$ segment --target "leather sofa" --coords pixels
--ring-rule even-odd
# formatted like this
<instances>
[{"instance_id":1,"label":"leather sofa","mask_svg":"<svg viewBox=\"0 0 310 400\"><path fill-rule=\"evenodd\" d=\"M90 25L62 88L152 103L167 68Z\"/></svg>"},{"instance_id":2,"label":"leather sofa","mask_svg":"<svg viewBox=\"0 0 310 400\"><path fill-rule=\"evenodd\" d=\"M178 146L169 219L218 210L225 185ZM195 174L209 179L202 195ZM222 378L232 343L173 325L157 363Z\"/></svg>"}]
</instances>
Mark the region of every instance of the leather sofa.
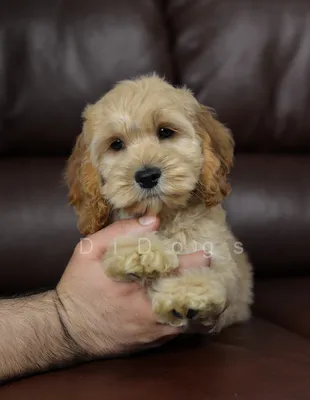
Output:
<instances>
[{"instance_id":1,"label":"leather sofa","mask_svg":"<svg viewBox=\"0 0 310 400\"><path fill-rule=\"evenodd\" d=\"M201 102L215 109L221 119L233 132L236 143L236 159L231 178L233 191L225 204L231 226L248 251L255 267L255 303L250 323L234 326L213 337L192 335L181 337L159 349L131 357L93 362L65 370L52 372L13 382L0 388L0 399L92 399L231 400L310 400L310 65L310 3L303 0L65 0L13 0L0 2L0 296L14 295L53 287L60 277L79 238L74 214L67 205L66 190L62 177L65 161L81 128L81 111L86 104L96 100L117 81L155 70L176 85L188 85Z\"/></svg>"}]
</instances>

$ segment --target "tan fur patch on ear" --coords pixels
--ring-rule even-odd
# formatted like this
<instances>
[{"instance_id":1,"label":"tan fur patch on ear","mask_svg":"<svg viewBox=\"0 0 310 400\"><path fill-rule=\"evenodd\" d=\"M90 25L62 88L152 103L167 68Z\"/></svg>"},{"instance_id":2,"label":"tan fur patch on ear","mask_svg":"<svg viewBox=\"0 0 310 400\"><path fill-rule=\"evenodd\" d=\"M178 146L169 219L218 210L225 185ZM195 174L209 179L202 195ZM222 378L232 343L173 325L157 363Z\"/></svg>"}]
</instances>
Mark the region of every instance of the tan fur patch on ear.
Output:
<instances>
[{"instance_id":1,"label":"tan fur patch on ear","mask_svg":"<svg viewBox=\"0 0 310 400\"><path fill-rule=\"evenodd\" d=\"M100 177L91 162L89 152L85 143L83 133L78 136L75 146L67 164L66 179L69 190L69 204L74 206L76 212L78 217L78 228L83 235L91 234L101 229L107 221L110 211L110 207L103 198L100 192Z\"/></svg>"},{"instance_id":2,"label":"tan fur patch on ear","mask_svg":"<svg viewBox=\"0 0 310 400\"><path fill-rule=\"evenodd\" d=\"M201 186L200 190L203 190L205 194L205 201L207 206L213 206L221 202L230 192L230 186L227 181L227 177L233 164L233 160L234 142L230 132L226 127L219 122L207 107L201 105L197 115L197 132L203 140L204 165L201 177Z\"/></svg>"}]
</instances>

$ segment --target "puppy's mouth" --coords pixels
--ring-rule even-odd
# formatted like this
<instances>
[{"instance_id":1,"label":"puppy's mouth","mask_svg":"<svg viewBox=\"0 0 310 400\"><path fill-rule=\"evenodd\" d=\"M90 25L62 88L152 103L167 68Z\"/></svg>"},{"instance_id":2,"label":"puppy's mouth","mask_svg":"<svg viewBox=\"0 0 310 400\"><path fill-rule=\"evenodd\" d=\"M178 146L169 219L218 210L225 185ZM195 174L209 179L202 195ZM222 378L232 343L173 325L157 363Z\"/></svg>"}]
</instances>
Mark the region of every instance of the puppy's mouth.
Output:
<instances>
[{"instance_id":1,"label":"puppy's mouth","mask_svg":"<svg viewBox=\"0 0 310 400\"><path fill-rule=\"evenodd\" d=\"M148 213L154 214L158 214L162 209L164 203L163 202L160 195L157 191L153 190L148 192L141 193L134 203L125 207L125 211L130 215L137 217L139 217Z\"/></svg>"},{"instance_id":2,"label":"puppy's mouth","mask_svg":"<svg viewBox=\"0 0 310 400\"><path fill-rule=\"evenodd\" d=\"M164 193L158 188L155 189L145 190L142 191L141 196L141 200L153 199L157 198L161 200Z\"/></svg>"},{"instance_id":3,"label":"puppy's mouth","mask_svg":"<svg viewBox=\"0 0 310 400\"><path fill-rule=\"evenodd\" d=\"M189 171L186 166L178 165L176 168L175 163L171 166L158 167L153 165L147 165L134 171L130 178L128 177L129 173L127 171L124 175L120 169L119 174L115 175L111 185L108 180L101 193L107 197L115 209L122 209L131 215L139 215L148 212L158 214L163 208L174 209L183 208L187 205L197 181L196 176ZM117 184L113 183L117 180Z\"/></svg>"}]
</instances>

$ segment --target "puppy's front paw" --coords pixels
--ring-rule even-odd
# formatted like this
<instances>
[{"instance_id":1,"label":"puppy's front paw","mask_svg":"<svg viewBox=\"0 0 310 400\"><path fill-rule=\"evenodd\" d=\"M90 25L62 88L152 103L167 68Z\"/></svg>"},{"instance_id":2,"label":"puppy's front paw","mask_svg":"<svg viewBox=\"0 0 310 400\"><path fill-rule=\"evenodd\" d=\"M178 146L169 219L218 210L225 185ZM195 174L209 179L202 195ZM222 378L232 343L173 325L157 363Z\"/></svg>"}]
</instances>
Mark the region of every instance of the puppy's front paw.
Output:
<instances>
[{"instance_id":1,"label":"puppy's front paw","mask_svg":"<svg viewBox=\"0 0 310 400\"><path fill-rule=\"evenodd\" d=\"M150 291L152 302L153 310L157 316L158 322L177 327L182 326L186 326L190 320L198 320L203 324L211 328L215 327L219 317L225 310L227 305L226 289L219 280L212 274L206 274L206 270L186 270L182 276L161 279L154 283Z\"/></svg>"},{"instance_id":2,"label":"puppy's front paw","mask_svg":"<svg viewBox=\"0 0 310 400\"><path fill-rule=\"evenodd\" d=\"M106 275L116 280L125 281L130 281L143 278L150 278L155 279L162 276L166 276L178 267L178 258L176 253L167 251L162 243L153 232L142 237L127 237L119 238L114 245L109 248L105 254L103 260L103 264Z\"/></svg>"}]
</instances>

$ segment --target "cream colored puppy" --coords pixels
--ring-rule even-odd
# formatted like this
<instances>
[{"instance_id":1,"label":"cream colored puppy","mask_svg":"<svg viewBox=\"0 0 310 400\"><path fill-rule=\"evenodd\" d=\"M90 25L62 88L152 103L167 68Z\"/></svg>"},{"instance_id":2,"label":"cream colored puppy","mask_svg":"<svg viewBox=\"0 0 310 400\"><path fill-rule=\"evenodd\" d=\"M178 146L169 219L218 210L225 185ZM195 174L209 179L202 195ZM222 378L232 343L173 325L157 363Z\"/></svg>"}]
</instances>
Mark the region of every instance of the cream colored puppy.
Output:
<instances>
[{"instance_id":1,"label":"cream colored puppy","mask_svg":"<svg viewBox=\"0 0 310 400\"><path fill-rule=\"evenodd\" d=\"M67 175L70 202L76 209L80 233L89 234L118 219L149 214L159 214L161 224L158 232L142 238L129 237L121 238L105 255L103 263L107 275L118 280L140 279L147 284L154 311L159 322L177 326L187 325L190 320L200 321L214 331L219 331L223 327L249 318L252 299L252 269L245 253L229 229L221 202L231 189L226 179L233 161L233 141L229 131L215 119L208 108L199 104L190 91L183 88L175 88L157 76L153 75L133 80L122 81L95 104L87 107L84 113L84 127L68 162ZM212 257L212 267L177 273L178 254L201 250Z\"/></svg>"}]
</instances>

